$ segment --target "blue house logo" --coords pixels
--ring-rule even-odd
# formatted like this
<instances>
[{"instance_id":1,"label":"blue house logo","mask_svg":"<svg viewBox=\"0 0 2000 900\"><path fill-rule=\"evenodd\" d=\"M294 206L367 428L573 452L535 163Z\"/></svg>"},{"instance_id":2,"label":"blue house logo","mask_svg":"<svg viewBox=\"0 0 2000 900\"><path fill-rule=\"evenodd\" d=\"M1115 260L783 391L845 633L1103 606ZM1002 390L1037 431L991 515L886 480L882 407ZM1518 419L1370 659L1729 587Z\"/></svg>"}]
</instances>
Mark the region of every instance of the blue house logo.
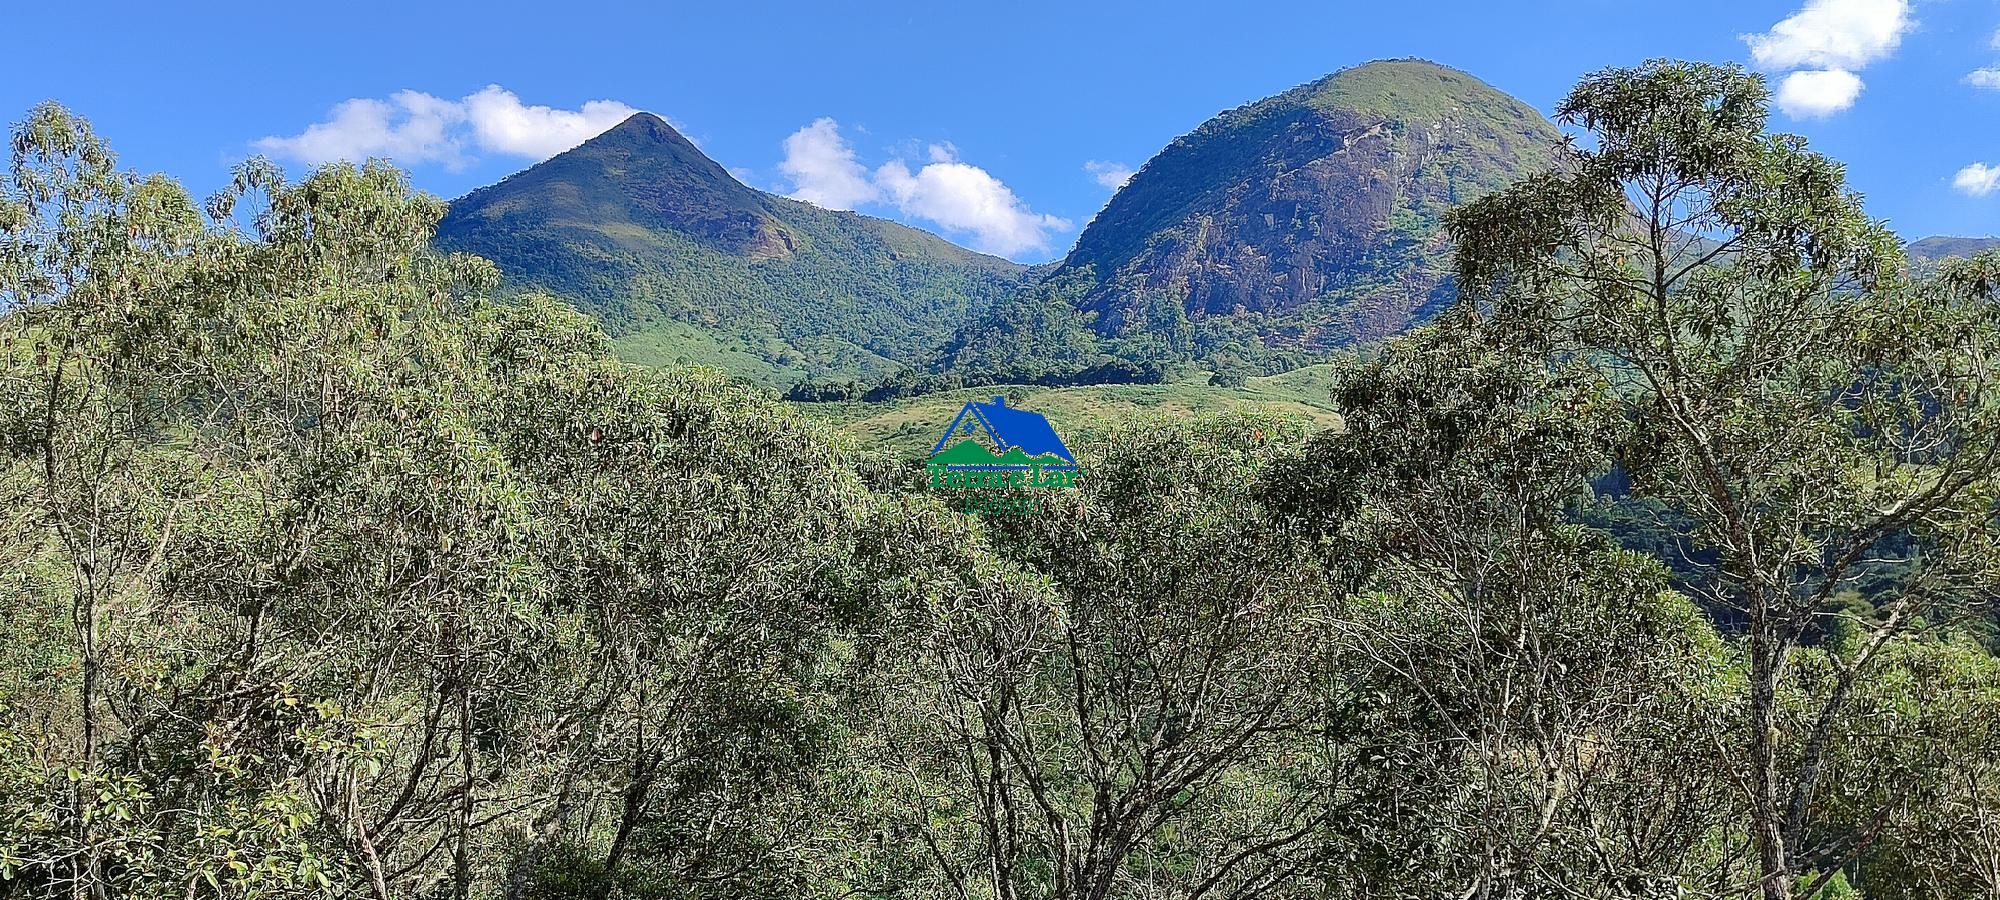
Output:
<instances>
[{"instance_id":1,"label":"blue house logo","mask_svg":"<svg viewBox=\"0 0 2000 900\"><path fill-rule=\"evenodd\" d=\"M1043 414L1008 406L1005 398L997 396L990 402L967 402L934 447L926 464L932 488L1073 488L1080 470L1074 457Z\"/></svg>"}]
</instances>

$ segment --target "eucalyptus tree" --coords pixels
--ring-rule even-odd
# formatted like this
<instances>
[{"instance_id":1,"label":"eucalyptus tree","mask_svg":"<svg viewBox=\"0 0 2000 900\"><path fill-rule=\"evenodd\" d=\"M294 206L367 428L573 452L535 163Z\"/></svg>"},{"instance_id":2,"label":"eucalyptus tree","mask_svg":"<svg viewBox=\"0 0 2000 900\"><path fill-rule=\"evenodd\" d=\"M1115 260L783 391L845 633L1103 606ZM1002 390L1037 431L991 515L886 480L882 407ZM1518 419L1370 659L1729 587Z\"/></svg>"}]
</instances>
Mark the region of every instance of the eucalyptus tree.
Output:
<instances>
[{"instance_id":1,"label":"eucalyptus tree","mask_svg":"<svg viewBox=\"0 0 2000 900\"><path fill-rule=\"evenodd\" d=\"M661 891L788 894L786 828L807 818L795 787L810 777L833 630L856 595L838 576L843 534L864 498L820 433L712 376L650 374L616 363L596 325L548 300L491 303L492 265L429 248L443 206L386 164L325 166L297 183L254 159L202 210L170 180L124 174L80 119L46 105L16 131L13 177L1 208L0 492L18 502L0 522L11 602L0 647L0 883L36 896L482 896L542 890L558 848L605 868L604 891L636 857Z\"/></svg>"},{"instance_id":2,"label":"eucalyptus tree","mask_svg":"<svg viewBox=\"0 0 2000 900\"><path fill-rule=\"evenodd\" d=\"M828 698L847 666L842 637L869 601L845 576L854 531L870 500L821 427L711 373L642 371L598 354L545 364L546 346L521 340L494 356L502 366L527 367L494 410L512 466L529 480L534 523L528 535L551 609L583 664L516 702L546 708L563 746L546 774L530 852L517 863L507 888L512 896L589 871L589 890L645 895L746 897L798 895L817 818L816 776L832 722Z\"/></svg>"},{"instance_id":3,"label":"eucalyptus tree","mask_svg":"<svg viewBox=\"0 0 2000 900\"><path fill-rule=\"evenodd\" d=\"M1558 169L1462 207L1449 217L1462 300L1483 310L1486 327L1519 354L1583 363L1596 370L1635 431L1619 451L1636 491L1684 511L1696 523L1690 540L1720 560L1705 600L1741 616L1747 669L1740 780L1759 862L1754 888L1773 900L1816 889L1872 839L1868 828L1832 834L1814 827L1828 787L1823 773L1831 738L1856 693L1896 635L1947 615L1937 607L1992 590L1996 474L2000 467L2000 399L1991 387L2000 341L1994 259L1952 265L1939 278L1911 280L1893 234L1867 216L1836 162L1809 151L1801 137L1766 132L1768 98L1760 79L1729 66L1655 62L1588 75L1559 107L1558 118L1589 133L1590 146L1571 148ZM1910 575L1874 616L1855 623L1867 636L1835 658L1833 682L1795 722L1780 707L1797 650L1888 541L1906 537L1916 544Z\"/></svg>"},{"instance_id":4,"label":"eucalyptus tree","mask_svg":"<svg viewBox=\"0 0 2000 900\"><path fill-rule=\"evenodd\" d=\"M1586 367L1514 354L1462 308L1340 373L1333 394L1345 424L1266 472L1268 497L1287 514L1339 534L1367 564L1366 588L1327 623L1336 653L1332 669L1362 697L1369 778L1343 867L1330 880L1335 895L1493 898L1557 894L1634 898L1703 890L1730 864L1731 813L1709 737L1727 710L1708 688L1723 671L1717 640L1690 603L1670 591L1660 565L1568 522L1568 508L1606 464L1626 428L1607 389Z\"/></svg>"},{"instance_id":5,"label":"eucalyptus tree","mask_svg":"<svg viewBox=\"0 0 2000 900\"><path fill-rule=\"evenodd\" d=\"M203 652L241 643L212 607L164 605L164 589L177 581L199 589L207 574L178 552L188 543L230 537L257 486L233 469L257 451L245 441L219 465L206 465L198 453L238 437L227 376L256 327L207 286L235 279L245 247L212 227L178 184L124 173L85 123L52 104L35 109L13 134L11 176L0 208L0 299L4 299L4 437L10 483L32 515L10 539L46 564L31 567L15 614L24 625L36 609L64 609L34 689L9 699L27 734L16 734L28 755L6 792L17 827L9 833L9 870L44 889L86 896L189 890L204 882L245 891L324 888L329 867L304 841L308 806L289 780L247 773L256 737L227 727L205 748L195 742L149 754L128 738L156 732L190 704L233 707L217 724L258 709L263 726L298 727L297 702L273 682L251 690L235 677L263 667L258 653L217 653L238 665L208 668ZM155 765L190 777L150 778ZM211 839L218 829L238 836L233 842Z\"/></svg>"},{"instance_id":6,"label":"eucalyptus tree","mask_svg":"<svg viewBox=\"0 0 2000 900\"><path fill-rule=\"evenodd\" d=\"M423 880L432 869L386 870L415 799L450 796L416 833L450 861L443 879L459 897L470 893L476 783L474 690L529 676L521 622L492 615L520 568L507 534L521 516L508 476L469 427L484 392L477 320L494 270L481 260L433 255L427 241L442 208L387 165L327 167L297 185L255 160L203 211L170 179L125 174L83 121L52 105L37 108L14 135L14 165L0 236L4 257L8 477L37 513L13 539L41 558L67 561L29 584L28 603L69 607L51 672L74 666L78 681L65 713L44 717L33 759L8 795L22 810L8 850L15 875L86 896L182 893L204 885L223 893L344 893L361 884L386 897L399 874ZM410 731L450 735L456 778L442 775L434 741L411 750ZM404 790L373 811L357 783L398 779ZM23 696L16 703L45 712L55 697ZM423 727L397 719L415 700Z\"/></svg>"},{"instance_id":7,"label":"eucalyptus tree","mask_svg":"<svg viewBox=\"0 0 2000 900\"><path fill-rule=\"evenodd\" d=\"M920 550L869 554L905 614L910 654L878 675L885 719L899 724L883 740L883 792L910 810L895 829L923 851L925 884L916 896L1111 898L1158 896L1217 898L1290 896L1309 889L1324 853L1351 747L1340 740L1345 702L1329 672L1325 624L1347 591L1345 560L1299 532L1285 533L1256 501L1258 470L1301 437L1300 425L1276 420L1218 420L1133 427L1079 451L1088 473L1077 491L1044 498L1044 513L970 524L944 515L936 539L913 535Z\"/></svg>"},{"instance_id":8,"label":"eucalyptus tree","mask_svg":"<svg viewBox=\"0 0 2000 900\"><path fill-rule=\"evenodd\" d=\"M1819 832L1868 834L1868 845L1842 868L1854 887L1870 898L2000 897L2000 663L1988 649L1956 636L1940 640L1909 636L1896 639L1881 649L1870 677L1853 686L1844 713L1834 727L1822 765L1828 787L1821 794L1814 827ZM1785 696L1787 709L1807 714L1839 685L1840 657L1852 649L1820 646L1798 653L1795 682Z\"/></svg>"}]
</instances>

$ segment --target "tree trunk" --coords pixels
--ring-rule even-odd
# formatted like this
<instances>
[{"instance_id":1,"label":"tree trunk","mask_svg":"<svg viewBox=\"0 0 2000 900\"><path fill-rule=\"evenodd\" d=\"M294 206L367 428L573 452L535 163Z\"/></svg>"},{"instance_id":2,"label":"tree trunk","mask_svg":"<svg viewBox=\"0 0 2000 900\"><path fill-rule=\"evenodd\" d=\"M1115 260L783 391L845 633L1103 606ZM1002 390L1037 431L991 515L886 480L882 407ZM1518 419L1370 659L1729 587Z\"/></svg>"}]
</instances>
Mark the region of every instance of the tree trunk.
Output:
<instances>
[{"instance_id":1,"label":"tree trunk","mask_svg":"<svg viewBox=\"0 0 2000 900\"><path fill-rule=\"evenodd\" d=\"M1752 610L1750 747L1752 760L1751 784L1754 794L1751 805L1752 829L1762 877L1761 893L1764 900L1792 900L1793 873L1785 833L1785 813L1780 801L1778 762L1776 693L1783 663L1783 647L1769 619L1767 601L1760 598Z\"/></svg>"},{"instance_id":2,"label":"tree trunk","mask_svg":"<svg viewBox=\"0 0 2000 900\"><path fill-rule=\"evenodd\" d=\"M473 755L473 730L469 682L462 668L458 678L459 715L461 727L459 754L462 781L457 811L457 833L453 852L454 860L454 900L470 900L472 878L469 835L473 819L475 773Z\"/></svg>"}]
</instances>

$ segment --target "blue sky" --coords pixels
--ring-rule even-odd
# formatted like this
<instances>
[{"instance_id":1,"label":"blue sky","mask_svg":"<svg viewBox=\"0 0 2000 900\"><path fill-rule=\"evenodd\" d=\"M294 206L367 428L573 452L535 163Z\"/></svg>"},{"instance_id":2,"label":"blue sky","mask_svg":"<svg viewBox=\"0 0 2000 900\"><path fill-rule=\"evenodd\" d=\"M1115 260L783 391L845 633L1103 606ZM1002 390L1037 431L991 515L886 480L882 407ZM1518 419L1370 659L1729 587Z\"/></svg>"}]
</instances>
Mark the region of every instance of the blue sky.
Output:
<instances>
[{"instance_id":1,"label":"blue sky","mask_svg":"<svg viewBox=\"0 0 2000 900\"><path fill-rule=\"evenodd\" d=\"M10 121L50 97L90 117L131 168L172 173L201 195L222 184L232 163L261 150L297 169L326 156L386 154L411 169L417 186L450 199L518 170L638 108L662 114L750 185L905 221L1026 262L1062 255L1123 173L1214 113L1370 59L1421 56L1463 69L1547 112L1583 72L1662 56L1743 62L1768 71L1792 112L1774 116L1774 127L1807 135L1816 148L1844 161L1872 211L1908 237L2000 233L2000 0L1744 0L1254 4L1182 3L673 3L618 5L572 3L408 8L401 4L207 4L200 12L170 11L168 3L28 4L9 12L10 32L37 38L16 47L0 106Z\"/></svg>"}]
</instances>

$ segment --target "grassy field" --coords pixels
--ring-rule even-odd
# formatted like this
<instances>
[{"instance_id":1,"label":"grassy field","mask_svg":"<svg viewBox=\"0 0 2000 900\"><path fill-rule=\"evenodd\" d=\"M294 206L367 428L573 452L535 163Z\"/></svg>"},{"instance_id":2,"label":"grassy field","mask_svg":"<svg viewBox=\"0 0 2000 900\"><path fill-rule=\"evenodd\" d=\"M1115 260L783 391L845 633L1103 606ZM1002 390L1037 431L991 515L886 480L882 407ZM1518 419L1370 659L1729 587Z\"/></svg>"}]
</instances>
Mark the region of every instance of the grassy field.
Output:
<instances>
[{"instance_id":1,"label":"grassy field","mask_svg":"<svg viewBox=\"0 0 2000 900\"><path fill-rule=\"evenodd\" d=\"M1322 364L1274 376L1251 378L1243 388L1216 387L1199 381L1154 385L1106 385L1075 387L997 386L940 393L882 403L798 404L806 414L822 417L853 437L858 447L914 456L927 455L964 403L1004 394L1011 405L1043 413L1066 441L1078 440L1120 425L1151 420L1168 421L1201 414L1231 411L1254 411L1295 415L1321 427L1337 427L1340 421L1328 397L1334 367Z\"/></svg>"}]
</instances>

